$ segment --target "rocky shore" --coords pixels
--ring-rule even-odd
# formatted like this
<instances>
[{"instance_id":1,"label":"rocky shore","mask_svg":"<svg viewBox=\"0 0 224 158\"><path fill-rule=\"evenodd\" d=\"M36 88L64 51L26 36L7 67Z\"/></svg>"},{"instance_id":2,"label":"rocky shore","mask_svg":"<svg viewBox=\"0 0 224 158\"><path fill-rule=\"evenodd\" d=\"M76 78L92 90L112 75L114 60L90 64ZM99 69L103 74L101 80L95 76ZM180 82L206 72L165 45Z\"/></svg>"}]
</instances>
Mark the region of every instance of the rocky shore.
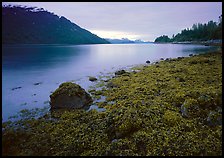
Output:
<instances>
[{"instance_id":1,"label":"rocky shore","mask_svg":"<svg viewBox=\"0 0 224 158\"><path fill-rule=\"evenodd\" d=\"M113 78L102 82L100 90L91 90L90 92L92 97L101 96L106 96L105 100L97 103L98 106L107 109L101 113L96 110L87 111L84 109L71 109L60 112L54 111L38 119L27 119L16 122L17 126L12 126L16 123L6 122L2 124L2 147L3 155L20 155L33 156L37 155L70 156L163 156L222 156L222 52L218 51L200 55L188 57L181 57L174 59L164 59L159 62L133 68L133 72L128 72L122 71L117 72ZM88 104L92 100L88 97Z\"/></svg>"}]
</instances>

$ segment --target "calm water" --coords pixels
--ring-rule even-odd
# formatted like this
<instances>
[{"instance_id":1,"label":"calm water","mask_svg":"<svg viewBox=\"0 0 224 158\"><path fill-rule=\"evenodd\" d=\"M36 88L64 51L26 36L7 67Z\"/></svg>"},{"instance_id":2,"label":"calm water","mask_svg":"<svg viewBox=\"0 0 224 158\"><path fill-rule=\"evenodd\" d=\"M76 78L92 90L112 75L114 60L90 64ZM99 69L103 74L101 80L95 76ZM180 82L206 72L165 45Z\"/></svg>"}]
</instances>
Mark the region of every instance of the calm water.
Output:
<instances>
[{"instance_id":1,"label":"calm water","mask_svg":"<svg viewBox=\"0 0 224 158\"><path fill-rule=\"evenodd\" d=\"M190 54L197 54L216 49L216 47L212 47L196 45L166 44L101 44L97 45L7 45L3 45L2 50L3 50L2 59L3 62L2 67L2 113L3 121L7 120L8 117L13 115L23 109L42 108L40 107L49 106L50 94L58 87L60 83L67 81L71 81L81 85L84 89L88 90L88 87L94 84L88 80L88 76L94 76L98 77L101 75L107 75L107 73L139 64L144 64L146 60L155 61L161 58L174 58L182 56L187 56Z\"/></svg>"}]
</instances>

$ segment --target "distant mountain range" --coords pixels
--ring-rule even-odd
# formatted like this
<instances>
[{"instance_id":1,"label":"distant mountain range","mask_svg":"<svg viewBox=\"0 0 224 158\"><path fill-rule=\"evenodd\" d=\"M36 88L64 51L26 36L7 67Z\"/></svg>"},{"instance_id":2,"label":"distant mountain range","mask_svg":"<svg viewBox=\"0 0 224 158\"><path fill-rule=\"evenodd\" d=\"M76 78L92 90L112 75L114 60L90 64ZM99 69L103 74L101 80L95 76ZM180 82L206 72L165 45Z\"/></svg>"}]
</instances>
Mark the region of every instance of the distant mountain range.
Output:
<instances>
[{"instance_id":1,"label":"distant mountain range","mask_svg":"<svg viewBox=\"0 0 224 158\"><path fill-rule=\"evenodd\" d=\"M136 40L132 41L134 40L129 40L128 38L116 39L105 38L106 40L113 44L127 44L131 43L129 44L133 43L131 44L136 43L154 43L152 42L147 42L140 40Z\"/></svg>"},{"instance_id":2,"label":"distant mountain range","mask_svg":"<svg viewBox=\"0 0 224 158\"><path fill-rule=\"evenodd\" d=\"M104 44L111 43L106 40L97 36L86 30L80 27L74 23L62 16L60 17L41 8L32 7L10 6L2 6L2 43L5 44Z\"/></svg>"}]
</instances>

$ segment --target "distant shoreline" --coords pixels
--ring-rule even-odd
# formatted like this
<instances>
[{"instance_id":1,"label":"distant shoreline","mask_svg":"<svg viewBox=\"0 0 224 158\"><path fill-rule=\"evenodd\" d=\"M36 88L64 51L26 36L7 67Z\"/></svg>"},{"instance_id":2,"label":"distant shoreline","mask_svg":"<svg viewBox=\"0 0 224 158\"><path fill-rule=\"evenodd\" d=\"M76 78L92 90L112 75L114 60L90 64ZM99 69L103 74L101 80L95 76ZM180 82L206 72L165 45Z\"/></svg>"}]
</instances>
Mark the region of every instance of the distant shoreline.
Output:
<instances>
[{"instance_id":1,"label":"distant shoreline","mask_svg":"<svg viewBox=\"0 0 224 158\"><path fill-rule=\"evenodd\" d=\"M213 46L218 46L222 47L222 40L210 40L208 41L191 41L177 42L154 42L154 44L194 44L198 45Z\"/></svg>"}]
</instances>

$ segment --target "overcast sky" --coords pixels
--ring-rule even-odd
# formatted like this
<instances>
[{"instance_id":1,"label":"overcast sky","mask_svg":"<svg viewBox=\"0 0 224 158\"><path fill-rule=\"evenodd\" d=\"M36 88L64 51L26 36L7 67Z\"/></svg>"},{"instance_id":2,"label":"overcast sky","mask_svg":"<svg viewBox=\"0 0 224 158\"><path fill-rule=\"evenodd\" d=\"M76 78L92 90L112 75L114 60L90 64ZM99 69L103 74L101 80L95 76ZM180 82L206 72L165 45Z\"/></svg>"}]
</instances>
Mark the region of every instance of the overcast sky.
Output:
<instances>
[{"instance_id":1,"label":"overcast sky","mask_svg":"<svg viewBox=\"0 0 224 158\"><path fill-rule=\"evenodd\" d=\"M154 41L156 37L163 35L167 35L170 37L174 34L179 33L182 29L191 28L194 23L206 23L211 20L218 22L218 18L222 13L222 2L6 2L8 3L3 2L2 4L16 4L20 5L40 7L59 16L63 16L83 28L103 38L119 38L140 39L146 41Z\"/></svg>"}]
</instances>

